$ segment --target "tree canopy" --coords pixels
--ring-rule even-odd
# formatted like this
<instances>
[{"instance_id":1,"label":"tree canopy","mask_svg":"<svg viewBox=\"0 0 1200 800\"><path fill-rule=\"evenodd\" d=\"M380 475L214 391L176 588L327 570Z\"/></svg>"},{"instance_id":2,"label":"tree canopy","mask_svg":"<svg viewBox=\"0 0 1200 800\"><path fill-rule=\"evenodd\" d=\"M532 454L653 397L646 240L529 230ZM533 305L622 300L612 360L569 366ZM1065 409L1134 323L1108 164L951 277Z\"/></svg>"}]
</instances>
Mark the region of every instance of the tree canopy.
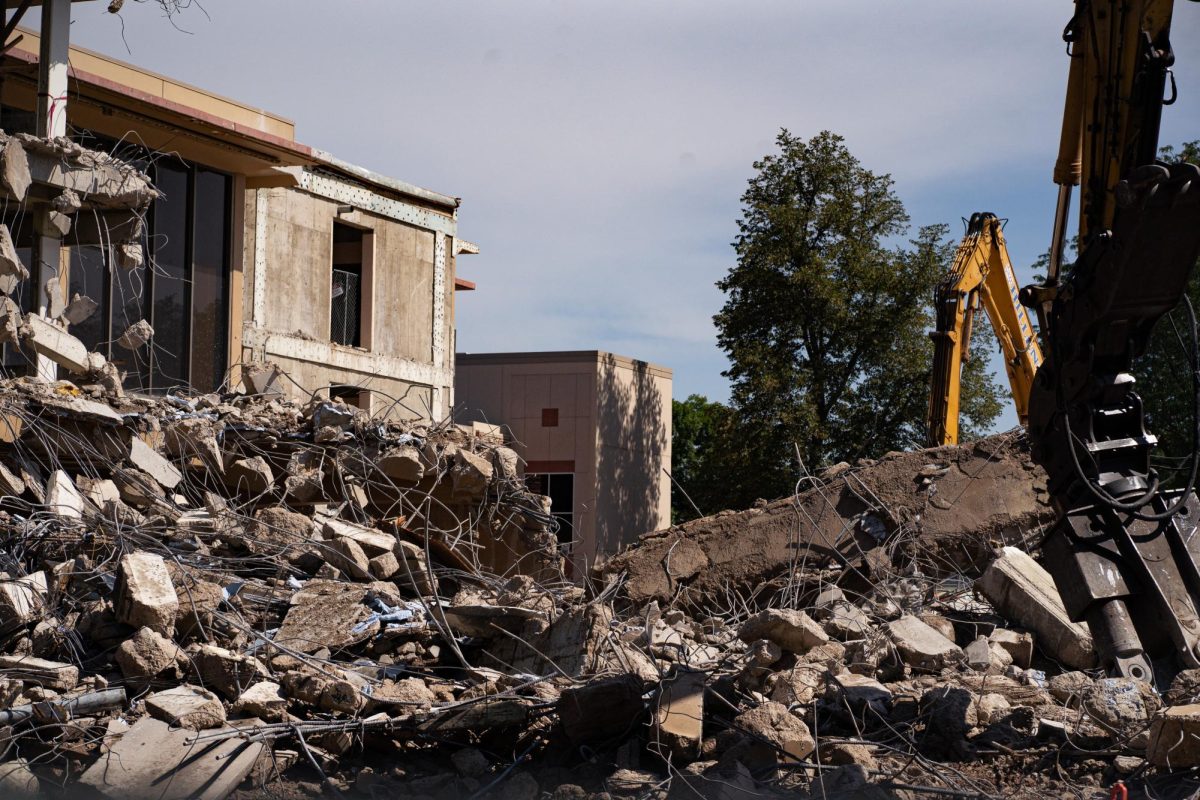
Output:
<instances>
[{"instance_id":1,"label":"tree canopy","mask_svg":"<svg viewBox=\"0 0 1200 800\"><path fill-rule=\"evenodd\" d=\"M754 164L755 173L743 195L739 234L733 245L738 262L718 284L728 298L715 318L719 345L728 355L732 395L731 438L740 474L726 477L730 507L789 493L797 477L797 454L810 470L838 460L850 460L923 444L931 362L932 300L936 284L949 267L954 250L946 225L923 226L906 245L901 238L909 231L909 218L888 174L870 172L848 151L841 136L825 131L806 141L783 130L776 139L778 150ZM1002 394L980 358L964 371L963 424L966 435L985 429L1000 414Z\"/></svg>"}]
</instances>

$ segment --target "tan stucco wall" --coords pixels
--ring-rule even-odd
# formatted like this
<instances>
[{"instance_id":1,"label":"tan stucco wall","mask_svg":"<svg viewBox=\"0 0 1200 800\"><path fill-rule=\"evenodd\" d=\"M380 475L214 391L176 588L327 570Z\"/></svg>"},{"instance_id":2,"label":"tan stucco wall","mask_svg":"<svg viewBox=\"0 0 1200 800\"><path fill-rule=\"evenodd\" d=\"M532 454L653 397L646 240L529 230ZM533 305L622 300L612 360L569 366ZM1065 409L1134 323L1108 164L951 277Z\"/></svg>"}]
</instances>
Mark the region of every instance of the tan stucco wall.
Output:
<instances>
[{"instance_id":1,"label":"tan stucco wall","mask_svg":"<svg viewBox=\"0 0 1200 800\"><path fill-rule=\"evenodd\" d=\"M575 461L574 505L575 545L572 554L576 576L581 576L600 554L610 553L644 533L670 525L670 480L661 469L670 465L671 413L671 370L594 350L583 352L458 355L456 366L456 419L462 422L481 421L505 425L519 454L528 462ZM559 425L555 427L542 427L543 408L558 408Z\"/></svg>"}]
</instances>

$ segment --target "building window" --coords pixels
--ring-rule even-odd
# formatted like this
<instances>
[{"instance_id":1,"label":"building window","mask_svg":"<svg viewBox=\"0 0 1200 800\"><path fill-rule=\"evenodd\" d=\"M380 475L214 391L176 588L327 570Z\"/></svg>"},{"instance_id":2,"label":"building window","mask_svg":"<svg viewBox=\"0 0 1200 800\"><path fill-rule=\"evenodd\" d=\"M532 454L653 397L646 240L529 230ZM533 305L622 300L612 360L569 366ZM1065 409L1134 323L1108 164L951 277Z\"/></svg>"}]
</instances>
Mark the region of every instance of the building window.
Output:
<instances>
[{"instance_id":1,"label":"building window","mask_svg":"<svg viewBox=\"0 0 1200 800\"><path fill-rule=\"evenodd\" d=\"M369 411L369 399L370 393L366 390L354 385L338 384L331 384L329 388L329 394L331 399L340 399L348 405Z\"/></svg>"},{"instance_id":2,"label":"building window","mask_svg":"<svg viewBox=\"0 0 1200 800\"><path fill-rule=\"evenodd\" d=\"M333 226L331 312L331 342L356 347L364 347L364 297L367 288L364 267L365 241L368 235L363 230L335 222Z\"/></svg>"},{"instance_id":3,"label":"building window","mask_svg":"<svg viewBox=\"0 0 1200 800\"><path fill-rule=\"evenodd\" d=\"M573 523L573 507L574 473L534 473L525 475L526 485L535 494L548 496L551 501L551 513L559 523L558 540L560 544L568 549L574 538Z\"/></svg>"},{"instance_id":4,"label":"building window","mask_svg":"<svg viewBox=\"0 0 1200 800\"><path fill-rule=\"evenodd\" d=\"M124 265L111 247L82 242L69 234L63 244L70 248L69 297L77 293L93 298L100 306L90 318L72 326L70 332L90 348L106 355L126 375L125 384L129 390L156 392L188 384L202 391L212 391L224 383L228 356L229 278L231 262L232 180L231 176L177 159L163 158L153 163L141 163L163 195L150 209L142 242L142 264ZM156 332L151 342L131 351L116 343L126 329L144 318ZM87 145L101 150L105 140L88 140ZM127 145L122 145L120 155L134 161Z\"/></svg>"},{"instance_id":5,"label":"building window","mask_svg":"<svg viewBox=\"0 0 1200 800\"><path fill-rule=\"evenodd\" d=\"M541 413L542 419L542 427L557 427L559 424L559 408L543 408Z\"/></svg>"}]
</instances>

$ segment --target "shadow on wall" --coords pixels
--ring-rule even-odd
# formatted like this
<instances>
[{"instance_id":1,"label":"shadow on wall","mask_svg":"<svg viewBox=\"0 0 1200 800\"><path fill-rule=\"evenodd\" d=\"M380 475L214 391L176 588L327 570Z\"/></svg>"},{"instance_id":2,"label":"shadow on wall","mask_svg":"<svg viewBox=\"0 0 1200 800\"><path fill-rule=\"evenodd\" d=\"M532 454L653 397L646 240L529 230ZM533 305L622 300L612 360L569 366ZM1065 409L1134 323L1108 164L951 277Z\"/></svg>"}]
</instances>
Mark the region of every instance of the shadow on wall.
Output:
<instances>
[{"instance_id":1,"label":"shadow on wall","mask_svg":"<svg viewBox=\"0 0 1200 800\"><path fill-rule=\"evenodd\" d=\"M646 363L635 361L633 370L621 368L610 354L600 361L597 392L598 412L598 451L595 529L597 553L614 553L620 545L659 527L660 482L668 443L663 397Z\"/></svg>"}]
</instances>

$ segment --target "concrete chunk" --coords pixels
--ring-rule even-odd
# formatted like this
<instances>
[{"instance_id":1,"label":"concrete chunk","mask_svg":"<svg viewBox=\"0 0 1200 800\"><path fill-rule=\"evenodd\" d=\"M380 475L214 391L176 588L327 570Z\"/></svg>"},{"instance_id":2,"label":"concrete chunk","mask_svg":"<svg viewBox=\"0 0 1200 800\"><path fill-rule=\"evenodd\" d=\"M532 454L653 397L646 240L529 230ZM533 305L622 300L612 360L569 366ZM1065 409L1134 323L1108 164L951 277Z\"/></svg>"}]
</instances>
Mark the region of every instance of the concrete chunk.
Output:
<instances>
[{"instance_id":1,"label":"concrete chunk","mask_svg":"<svg viewBox=\"0 0 1200 800\"><path fill-rule=\"evenodd\" d=\"M733 719L733 727L750 734L756 740L751 746L753 753L747 764L751 769L774 766L782 753L782 759L786 761L800 760L809 756L815 750L815 741L805 723L790 712L786 706L772 701L768 701L758 707L744 712Z\"/></svg>"},{"instance_id":2,"label":"concrete chunk","mask_svg":"<svg viewBox=\"0 0 1200 800\"><path fill-rule=\"evenodd\" d=\"M480 498L485 494L494 474L493 466L489 460L461 448L456 454L454 464L450 471L454 497L459 500L474 500Z\"/></svg>"},{"instance_id":3,"label":"concrete chunk","mask_svg":"<svg viewBox=\"0 0 1200 800\"><path fill-rule=\"evenodd\" d=\"M118 646L115 655L115 659L125 679L136 685L144 684L169 668L175 666L179 649L175 642L147 627L142 627L131 637Z\"/></svg>"},{"instance_id":4,"label":"concrete chunk","mask_svg":"<svg viewBox=\"0 0 1200 800\"><path fill-rule=\"evenodd\" d=\"M378 465L383 473L394 480L404 482L418 482L424 475L424 466L419 451L413 446L403 446L386 454L379 460Z\"/></svg>"},{"instance_id":5,"label":"concrete chunk","mask_svg":"<svg viewBox=\"0 0 1200 800\"><path fill-rule=\"evenodd\" d=\"M48 588L45 572L37 572L25 577L0 582L0 628L9 629L30 623L41 617L45 610L45 604Z\"/></svg>"},{"instance_id":6,"label":"concrete chunk","mask_svg":"<svg viewBox=\"0 0 1200 800\"><path fill-rule=\"evenodd\" d=\"M131 350L135 350L149 342L154 335L154 330L146 320L142 319L126 328L126 329L117 340L117 344L126 349Z\"/></svg>"},{"instance_id":7,"label":"concrete chunk","mask_svg":"<svg viewBox=\"0 0 1200 800\"><path fill-rule=\"evenodd\" d=\"M163 558L155 554L138 551L123 556L120 561L120 572L115 601L115 613L118 620L135 627L148 627L167 637L172 635L179 602Z\"/></svg>"},{"instance_id":8,"label":"concrete chunk","mask_svg":"<svg viewBox=\"0 0 1200 800\"><path fill-rule=\"evenodd\" d=\"M129 460L134 466L148 474L165 489L174 489L182 479L182 474L173 464L150 447L138 436L133 437Z\"/></svg>"},{"instance_id":9,"label":"concrete chunk","mask_svg":"<svg viewBox=\"0 0 1200 800\"><path fill-rule=\"evenodd\" d=\"M675 763L686 763L699 758L703 737L704 693L708 674L704 671L682 669L662 683L651 732L650 749L665 759L671 760Z\"/></svg>"},{"instance_id":10,"label":"concrete chunk","mask_svg":"<svg viewBox=\"0 0 1200 800\"><path fill-rule=\"evenodd\" d=\"M19 140L10 137L5 144L3 152L0 156L0 180L3 184L3 188L18 202L24 201L32 182L31 173L27 153Z\"/></svg>"},{"instance_id":11,"label":"concrete chunk","mask_svg":"<svg viewBox=\"0 0 1200 800\"><path fill-rule=\"evenodd\" d=\"M54 513L61 517L73 519L82 519L84 503L82 496L69 476L62 470L55 470L51 475L46 487L46 506Z\"/></svg>"},{"instance_id":12,"label":"concrete chunk","mask_svg":"<svg viewBox=\"0 0 1200 800\"><path fill-rule=\"evenodd\" d=\"M370 556L393 551L396 546L396 537L377 530L331 517L319 517L318 521L323 523L322 532L327 538L334 539L343 538L355 541Z\"/></svg>"},{"instance_id":13,"label":"concrete chunk","mask_svg":"<svg viewBox=\"0 0 1200 800\"><path fill-rule=\"evenodd\" d=\"M906 664L915 669L932 672L939 671L950 664L963 661L964 656L963 651L952 641L918 618L911 615L904 615L900 619L887 623L887 630Z\"/></svg>"},{"instance_id":14,"label":"concrete chunk","mask_svg":"<svg viewBox=\"0 0 1200 800\"><path fill-rule=\"evenodd\" d=\"M618 676L595 679L581 685L565 689L558 698L557 709L561 725L568 739L576 745L615 740L644 723L643 681L635 675L626 673Z\"/></svg>"},{"instance_id":15,"label":"concrete chunk","mask_svg":"<svg viewBox=\"0 0 1200 800\"><path fill-rule=\"evenodd\" d=\"M1023 669L1028 669L1031 664L1034 641L1032 634L997 627L989 636L989 641L994 645L1007 651L1015 665Z\"/></svg>"},{"instance_id":16,"label":"concrete chunk","mask_svg":"<svg viewBox=\"0 0 1200 800\"><path fill-rule=\"evenodd\" d=\"M280 684L269 681L262 681L246 689L237 699L235 706L236 710L242 713L249 714L269 722L282 720L285 716L287 705L287 699L282 695Z\"/></svg>"},{"instance_id":17,"label":"concrete chunk","mask_svg":"<svg viewBox=\"0 0 1200 800\"><path fill-rule=\"evenodd\" d=\"M1192 704L1168 708L1154 719L1151 725L1147 759L1152 765L1173 770L1185 770L1200 766L1200 705Z\"/></svg>"},{"instance_id":18,"label":"concrete chunk","mask_svg":"<svg viewBox=\"0 0 1200 800\"><path fill-rule=\"evenodd\" d=\"M197 731L224 725L226 718L224 706L217 696L211 692L192 685L183 685L150 695L145 701L146 709L151 716L165 722L174 727L182 727Z\"/></svg>"},{"instance_id":19,"label":"concrete chunk","mask_svg":"<svg viewBox=\"0 0 1200 800\"><path fill-rule=\"evenodd\" d=\"M11 276L19 281L27 279L29 275L28 270L20 259L13 242L10 230L6 224L0 224L0 275Z\"/></svg>"},{"instance_id":20,"label":"concrete chunk","mask_svg":"<svg viewBox=\"0 0 1200 800\"><path fill-rule=\"evenodd\" d=\"M762 639L774 642L786 651L802 654L814 647L828 642L829 638L821 626L802 611L791 609L766 609L743 623L738 632L739 638L748 643Z\"/></svg>"},{"instance_id":21,"label":"concrete chunk","mask_svg":"<svg viewBox=\"0 0 1200 800\"><path fill-rule=\"evenodd\" d=\"M194 649L188 648L192 667L205 687L213 689L232 700L238 698L248 687L267 676L267 670L261 662L252 656L243 655L215 645L202 645Z\"/></svg>"},{"instance_id":22,"label":"concrete chunk","mask_svg":"<svg viewBox=\"0 0 1200 800\"><path fill-rule=\"evenodd\" d=\"M371 580L370 561L362 548L355 540L339 538L326 546L325 553L328 562L354 579L363 580Z\"/></svg>"},{"instance_id":23,"label":"concrete chunk","mask_svg":"<svg viewBox=\"0 0 1200 800\"><path fill-rule=\"evenodd\" d=\"M24 317L24 325L27 343L40 355L44 356L65 369L76 374L86 374L89 370L88 349L80 340L48 321L31 312Z\"/></svg>"},{"instance_id":24,"label":"concrete chunk","mask_svg":"<svg viewBox=\"0 0 1200 800\"><path fill-rule=\"evenodd\" d=\"M1097 658L1091 635L1085 623L1075 623L1070 620L1050 574L1029 555L1014 547L1004 547L1000 556L988 568L975 585L999 613L1011 621L1034 632L1041 648L1050 656L1070 667L1077 669L1090 669L1096 666Z\"/></svg>"},{"instance_id":25,"label":"concrete chunk","mask_svg":"<svg viewBox=\"0 0 1200 800\"><path fill-rule=\"evenodd\" d=\"M83 323L92 316L100 305L90 297L76 293L72 299L63 310L62 318L70 324L77 325Z\"/></svg>"},{"instance_id":26,"label":"concrete chunk","mask_svg":"<svg viewBox=\"0 0 1200 800\"><path fill-rule=\"evenodd\" d=\"M268 463L260 456L236 460L227 467L225 477L226 483L250 494L260 494L268 490L274 484L274 475Z\"/></svg>"}]
</instances>

